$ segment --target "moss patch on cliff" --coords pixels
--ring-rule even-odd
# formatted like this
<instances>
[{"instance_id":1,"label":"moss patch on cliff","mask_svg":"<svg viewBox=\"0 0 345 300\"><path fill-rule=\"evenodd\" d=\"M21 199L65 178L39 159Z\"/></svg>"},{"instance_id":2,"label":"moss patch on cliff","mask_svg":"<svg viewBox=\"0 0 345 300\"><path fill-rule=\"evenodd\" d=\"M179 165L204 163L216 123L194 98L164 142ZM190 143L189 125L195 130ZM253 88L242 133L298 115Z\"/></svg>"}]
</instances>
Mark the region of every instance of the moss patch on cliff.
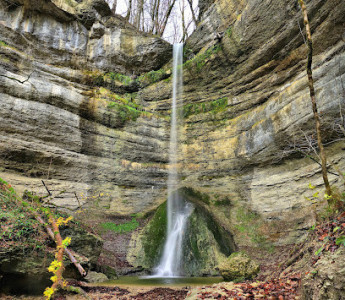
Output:
<instances>
[{"instance_id":1,"label":"moss patch on cliff","mask_svg":"<svg viewBox=\"0 0 345 300\"><path fill-rule=\"evenodd\" d=\"M103 73L99 71L83 71L84 78L84 82L93 86L106 87L110 89L115 92L122 88L129 91L133 92L138 91L140 87L145 87L159 81L168 79L171 75L171 70L158 69L160 70L153 70L149 72L143 74L138 77L134 77L128 76L124 74L113 72L109 72Z\"/></svg>"},{"instance_id":2,"label":"moss patch on cliff","mask_svg":"<svg viewBox=\"0 0 345 300\"><path fill-rule=\"evenodd\" d=\"M182 114L184 118L188 118L189 116L197 114L210 112L211 113L216 114L226 109L228 103L228 99L227 97L223 97L213 101L208 102L196 103L192 103L184 105L182 109Z\"/></svg>"},{"instance_id":3,"label":"moss patch on cliff","mask_svg":"<svg viewBox=\"0 0 345 300\"><path fill-rule=\"evenodd\" d=\"M137 79L138 83L142 86L146 86L157 82L163 80L170 78L171 73L169 70L168 72L163 69L160 69L156 71L151 71L146 73L142 75Z\"/></svg>"},{"instance_id":4,"label":"moss patch on cliff","mask_svg":"<svg viewBox=\"0 0 345 300\"><path fill-rule=\"evenodd\" d=\"M221 45L217 44L203 52L200 53L195 56L191 59L185 62L183 65L187 70L191 71L195 71L199 74L203 68L211 57L211 56L216 54L221 51L222 51L222 49Z\"/></svg>"},{"instance_id":5,"label":"moss patch on cliff","mask_svg":"<svg viewBox=\"0 0 345 300\"><path fill-rule=\"evenodd\" d=\"M186 187L184 188L183 189L183 195L192 197L196 198L200 201L201 201L206 204L210 204L210 196L208 194L202 193L201 192L194 189L190 187Z\"/></svg>"},{"instance_id":6,"label":"moss patch on cliff","mask_svg":"<svg viewBox=\"0 0 345 300\"><path fill-rule=\"evenodd\" d=\"M236 223L235 228L242 234L244 238L248 239L252 244L258 247L263 248L270 251L273 250L273 244L269 241L267 239L263 231L267 231L267 227L268 225L264 223L260 216L256 213L247 208L241 207L236 208L236 216L235 214L237 225Z\"/></svg>"},{"instance_id":7,"label":"moss patch on cliff","mask_svg":"<svg viewBox=\"0 0 345 300\"><path fill-rule=\"evenodd\" d=\"M137 119L141 114L141 112L137 110L137 108L132 107L132 106L120 103L114 102L109 102L108 104L108 108L113 109L115 109L118 115L122 125L123 124L127 121L130 120L136 121Z\"/></svg>"}]
</instances>

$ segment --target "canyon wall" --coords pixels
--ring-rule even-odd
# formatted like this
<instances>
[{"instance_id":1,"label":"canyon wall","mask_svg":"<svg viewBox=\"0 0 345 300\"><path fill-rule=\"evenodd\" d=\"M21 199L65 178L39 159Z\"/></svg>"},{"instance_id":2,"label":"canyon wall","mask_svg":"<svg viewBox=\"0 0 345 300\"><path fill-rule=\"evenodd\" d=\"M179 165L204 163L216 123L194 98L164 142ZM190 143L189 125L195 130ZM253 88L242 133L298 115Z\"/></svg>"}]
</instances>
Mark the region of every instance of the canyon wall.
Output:
<instances>
[{"instance_id":1,"label":"canyon wall","mask_svg":"<svg viewBox=\"0 0 345 300\"><path fill-rule=\"evenodd\" d=\"M169 123L163 118L154 113L143 115L137 86L124 88L120 80L113 84L113 89L121 91L115 94L106 89L101 90L92 81L99 72L109 72L113 75L126 74L136 77L138 73L157 69L171 57L171 45L158 38L138 33L128 24L123 25L120 17L108 15L100 16L90 3L89 10L99 18L87 29L76 16L70 14L51 3L41 11L34 9L30 10L20 3L10 8L7 2L1 2L1 74L0 79L1 107L1 142L0 146L1 174L21 192L26 189L45 195L47 193L41 179L54 195L64 191L56 200L57 205L74 209L81 205L95 205L91 201L98 197L99 206L113 212L123 214L134 211L152 209L152 204L162 202L165 198L161 191L165 186L168 134L166 129ZM119 116L119 110L128 111L126 104L111 108L119 94L137 98L138 107L133 118L129 115ZM56 11L65 18L57 18ZM108 8L107 4L101 1L103 7ZM49 15L52 10L55 16Z\"/></svg>"},{"instance_id":2,"label":"canyon wall","mask_svg":"<svg viewBox=\"0 0 345 300\"><path fill-rule=\"evenodd\" d=\"M32 190L42 195L47 193L43 181L52 193L59 194L53 203L73 210L81 206L114 216L146 213L156 209L165 200L168 163L169 120L171 97L170 59L172 46L161 39L136 31L120 17L111 15L103 1L92 1L71 5L56 1L30 7L20 2L1 1L0 20L0 90L2 107L0 113L0 176L13 184L19 191ZM184 95L179 104L180 110L184 117L184 133L181 146L182 187L186 187L197 205L204 208L226 232L233 234L237 246L253 246L282 245L299 241L313 223L315 211L322 209L323 199L311 199L314 192L307 187L311 183L322 196L323 188L320 165L302 153L315 144L314 125L305 68L307 50L303 36L303 22L299 6L296 0L262 1L255 0L237 1L217 0L204 11L198 27L185 44ZM307 4L314 41L314 72L316 95L323 123L323 134L331 172L329 181L335 186L342 184L334 166L345 170L344 146L345 74L345 6L343 0L314 0ZM92 16L91 20L83 15L86 6Z\"/></svg>"}]
</instances>

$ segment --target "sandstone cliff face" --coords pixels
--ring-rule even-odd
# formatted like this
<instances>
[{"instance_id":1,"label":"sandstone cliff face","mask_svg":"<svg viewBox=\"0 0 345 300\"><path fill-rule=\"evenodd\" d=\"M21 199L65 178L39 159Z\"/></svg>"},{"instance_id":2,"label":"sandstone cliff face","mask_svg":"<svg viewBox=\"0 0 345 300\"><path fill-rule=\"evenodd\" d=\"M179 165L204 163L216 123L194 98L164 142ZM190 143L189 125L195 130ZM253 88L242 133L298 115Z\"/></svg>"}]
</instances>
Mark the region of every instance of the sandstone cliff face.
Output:
<instances>
[{"instance_id":1,"label":"sandstone cliff face","mask_svg":"<svg viewBox=\"0 0 345 300\"><path fill-rule=\"evenodd\" d=\"M95 95L97 87L84 84L96 70L119 72L129 74L157 69L171 57L171 46L158 38L146 36L124 26L117 17L107 16L100 16L88 31L74 15L69 14L50 3L50 8L44 11L28 10L22 5L8 8L7 2L1 2L1 60L0 92L1 96L1 176L6 178L22 191L27 189L46 194L40 179L45 179L46 186L54 192L65 191L57 202L62 206L73 208L86 203L87 199L101 195L100 206L114 212L124 214L131 211L152 209L152 203L164 201L164 197L160 190L165 188L165 171L167 139L166 129L168 122L154 114L143 116L138 116L135 122L130 119L119 122L118 111L108 107L113 102L101 95ZM64 19L48 15L52 7L62 15ZM117 82L119 88L124 93L121 82Z\"/></svg>"},{"instance_id":2,"label":"sandstone cliff face","mask_svg":"<svg viewBox=\"0 0 345 300\"><path fill-rule=\"evenodd\" d=\"M111 87L93 82L97 72L113 72L127 74L138 74L159 68L170 60L171 46L158 39L137 33L120 19L93 8L95 19L87 24L78 14L78 7L67 8L60 2L54 1L59 18L36 9L28 14L21 5L8 9L6 2L1 2L1 19L0 88L2 108L0 112L0 156L1 166L0 175L21 190L28 189L46 194L41 178L55 192L66 190L55 203L74 209L81 203L110 214L128 214L148 211L156 208L166 198L165 181L167 172L169 127L171 92L169 65L164 66L164 76L147 83L137 85L134 77L126 83L114 80ZM301 13L295 0L268 1L232 1L218 0L206 10L197 29L186 44L186 53L191 59L184 64L184 96L180 106L185 118L184 135L181 154L183 165L182 186L190 187L208 200L200 203L224 229L234 234L235 243L240 246L251 245L284 244L297 241L312 224L314 205L304 197L312 196L307 184L315 184L322 194L322 184L319 165L293 150L295 144L306 144L305 137L313 132L313 122L305 69L306 47L300 32L303 28ZM344 144L336 130L343 120L339 116L344 113L345 103L345 29L344 20L345 6L342 0L315 0L308 5L314 40L314 72L318 103L324 122L324 135L330 162L345 170ZM116 96L137 103L135 116L123 116L124 111L112 106ZM338 185L338 176L330 174L330 179L333 185ZM219 32L222 38L216 39L214 32Z\"/></svg>"},{"instance_id":3,"label":"sandstone cliff face","mask_svg":"<svg viewBox=\"0 0 345 300\"><path fill-rule=\"evenodd\" d=\"M190 103L185 108L187 114L185 130L186 136L184 146L185 176L184 185L191 186L211 195L211 203L215 204L226 197L233 206L214 206L210 208L226 227L236 233L238 245L248 243L251 235L248 221L243 220L238 210L241 206L262 217L261 233L270 235L270 240L277 244L296 241L312 223L312 203L304 198L312 195L307 183L313 183L323 192L319 166L311 160L291 151L295 145L307 145L305 136L311 136L314 129L305 69L306 48L299 27L303 28L301 13L296 1L231 1L231 6L225 1L217 1L207 12L204 19L187 43L191 52L201 50L192 61L186 63L184 103ZM344 58L345 25L343 17L345 6L342 1L312 1L308 6L312 27L314 43L314 73L319 109L322 115L324 129L323 134L325 142L329 145L326 150L329 156L329 163L344 169L344 142L334 143L336 139L345 137L335 132L334 128L345 123L339 116L344 114L345 97L344 90L345 69ZM210 106L212 100L225 105L217 111ZM329 174L333 185L341 184L338 176ZM211 32L223 32L224 36L219 42ZM249 233L244 235L240 230Z\"/></svg>"}]
</instances>

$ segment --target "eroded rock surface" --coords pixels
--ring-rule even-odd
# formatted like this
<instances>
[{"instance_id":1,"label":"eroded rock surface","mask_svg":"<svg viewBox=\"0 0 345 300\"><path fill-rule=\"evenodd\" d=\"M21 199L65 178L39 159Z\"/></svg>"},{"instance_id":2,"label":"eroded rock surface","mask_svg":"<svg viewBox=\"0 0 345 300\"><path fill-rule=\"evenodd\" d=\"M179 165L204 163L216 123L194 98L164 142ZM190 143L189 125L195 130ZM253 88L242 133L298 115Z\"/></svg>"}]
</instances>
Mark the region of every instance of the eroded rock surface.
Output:
<instances>
[{"instance_id":1,"label":"eroded rock surface","mask_svg":"<svg viewBox=\"0 0 345 300\"><path fill-rule=\"evenodd\" d=\"M110 72L114 75L120 73L130 75L158 68L171 57L171 45L156 37L138 33L117 16L95 15L98 19L89 31L73 13L76 8L65 9L66 3L60 5L61 9L49 2L49 9L44 5L39 9L35 6L30 10L19 3L15 8L8 9L6 2L1 2L1 50L0 63L1 67L0 88L2 109L0 113L1 125L1 176L7 179L21 192L27 189L43 194L48 193L41 182L42 178L52 194L66 191L56 200L59 206L74 209L87 203L94 205L88 200L98 198L100 206L116 213L125 214L131 211L152 209L152 203L165 200L160 189L165 189L167 136L166 128L169 123L157 114L142 114L143 108L134 109L136 115L130 116L130 109L124 104L119 108L111 107L119 93L112 93L110 97L98 94L97 82L90 82L94 75ZM123 100L125 92L121 82L116 82ZM131 97L141 104L136 89ZM95 1L88 6L90 10L97 12ZM55 12L67 17L61 19ZM104 7L108 7L105 2L99 1ZM48 13L53 9L54 16Z\"/></svg>"},{"instance_id":2,"label":"eroded rock surface","mask_svg":"<svg viewBox=\"0 0 345 300\"><path fill-rule=\"evenodd\" d=\"M164 67L164 76L148 72L145 84L139 85L136 76L163 66L171 56L171 46L157 38L136 32L121 18L109 15L106 8L97 1L84 2L95 17L91 24L84 24L77 12L77 3L68 8L62 3L55 1L39 8L34 7L28 12L20 3L9 10L5 2L1 2L0 91L2 109L0 113L0 175L19 190L30 189L42 194L47 193L41 179L53 193L66 192L54 201L60 206L76 209L80 206L92 208L105 213L126 215L153 210L166 200L166 188L171 90L169 64ZM314 192L307 188L310 182L323 195L320 165L298 152L309 146L305 136L313 136L314 126L305 69L306 49L301 32L303 24L300 10L295 0L263 1L254 0L240 1L217 0L205 11L197 29L186 44L186 52L191 59L184 64L184 95L179 104L185 118L184 134L180 151L183 170L181 185L192 188L205 196L204 207L221 226L233 234L237 246L257 246L282 245L300 241L314 221L314 205L308 200ZM344 4L342 0L316 0L307 4L314 42L314 59L313 68L317 100L323 123L323 133L329 164L345 170L343 132L345 69ZM114 72L111 86L99 80L106 72ZM341 184L336 172L331 166L330 182L335 186ZM60 12L54 18L49 11ZM128 77L114 76L119 73Z\"/></svg>"}]
</instances>

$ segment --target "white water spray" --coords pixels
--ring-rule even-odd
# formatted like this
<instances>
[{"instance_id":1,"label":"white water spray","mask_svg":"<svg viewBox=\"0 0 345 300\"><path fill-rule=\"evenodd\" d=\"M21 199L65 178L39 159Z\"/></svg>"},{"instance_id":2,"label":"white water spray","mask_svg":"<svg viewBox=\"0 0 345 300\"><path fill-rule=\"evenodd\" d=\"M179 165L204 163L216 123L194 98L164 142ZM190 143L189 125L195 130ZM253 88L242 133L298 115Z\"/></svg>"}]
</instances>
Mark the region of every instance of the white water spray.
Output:
<instances>
[{"instance_id":1,"label":"white water spray","mask_svg":"<svg viewBox=\"0 0 345 300\"><path fill-rule=\"evenodd\" d=\"M169 154L169 163L170 165L168 177L168 186L167 217L168 221L167 230L167 238L164 246L164 250L159 265L156 267L154 277L177 277L182 275L181 273L183 238L188 218L192 211L192 206L184 201L176 190L177 190L179 178L178 173L178 164L179 120L176 107L177 99L181 99L183 84L182 78L183 48L183 44L174 44L173 49L173 95L171 121L170 145Z\"/></svg>"}]
</instances>

